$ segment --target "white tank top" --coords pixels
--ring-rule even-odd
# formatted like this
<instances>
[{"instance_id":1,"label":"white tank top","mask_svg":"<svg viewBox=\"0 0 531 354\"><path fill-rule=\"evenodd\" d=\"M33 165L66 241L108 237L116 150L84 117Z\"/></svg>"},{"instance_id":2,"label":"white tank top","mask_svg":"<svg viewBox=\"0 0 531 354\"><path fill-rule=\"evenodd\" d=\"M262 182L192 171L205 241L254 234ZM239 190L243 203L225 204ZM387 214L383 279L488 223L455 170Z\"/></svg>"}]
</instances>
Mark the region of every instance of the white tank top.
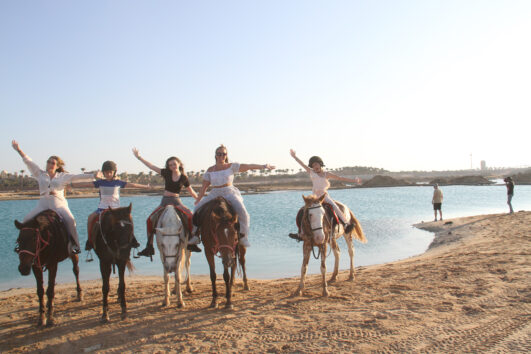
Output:
<instances>
[{"instance_id":1,"label":"white tank top","mask_svg":"<svg viewBox=\"0 0 531 354\"><path fill-rule=\"evenodd\" d=\"M319 197L325 194L330 186L330 184L327 178L326 177L326 172L323 172L324 176L325 177L322 177L317 174L313 171L310 171L310 175L312 182L312 193Z\"/></svg>"}]
</instances>

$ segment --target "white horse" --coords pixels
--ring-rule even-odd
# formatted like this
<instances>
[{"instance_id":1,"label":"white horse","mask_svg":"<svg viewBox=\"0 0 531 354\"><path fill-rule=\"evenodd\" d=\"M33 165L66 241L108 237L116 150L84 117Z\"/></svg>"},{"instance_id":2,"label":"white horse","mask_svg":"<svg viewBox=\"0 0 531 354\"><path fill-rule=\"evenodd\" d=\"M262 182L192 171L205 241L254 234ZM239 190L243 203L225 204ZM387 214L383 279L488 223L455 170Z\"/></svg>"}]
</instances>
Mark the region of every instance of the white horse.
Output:
<instances>
[{"instance_id":1,"label":"white horse","mask_svg":"<svg viewBox=\"0 0 531 354\"><path fill-rule=\"evenodd\" d=\"M186 291L190 293L194 290L191 285L190 268L190 252L187 248L188 240L187 231L180 216L172 205L168 205L162 212L159 218L155 229L156 233L156 240L164 270L165 294L163 306L170 306L169 274L175 272L175 292L177 296L177 305L179 308L184 307L184 302L182 297L181 282L181 264L185 255L185 266L187 278L186 281Z\"/></svg>"},{"instance_id":2,"label":"white horse","mask_svg":"<svg viewBox=\"0 0 531 354\"><path fill-rule=\"evenodd\" d=\"M310 254L314 246L318 247L321 260L321 269L323 289L323 296L329 296L326 279L326 263L327 243L332 248L335 258L335 264L333 273L330 282L335 281L337 277L339 264L340 250L336 240L343 235L347 244L350 258L350 271L349 280L354 280L354 252L353 237L364 243L367 241L360 224L348 207L336 201L336 203L347 219L346 223L354 222L355 226L350 233L346 233L341 223L337 223L330 209L326 210L323 205L324 195L320 198L313 196L303 196L305 205L302 209L302 216L300 221L301 229L301 234L303 241L303 261L301 269L301 277L299 286L294 295L301 296L305 285L305 276L307 271Z\"/></svg>"}]
</instances>

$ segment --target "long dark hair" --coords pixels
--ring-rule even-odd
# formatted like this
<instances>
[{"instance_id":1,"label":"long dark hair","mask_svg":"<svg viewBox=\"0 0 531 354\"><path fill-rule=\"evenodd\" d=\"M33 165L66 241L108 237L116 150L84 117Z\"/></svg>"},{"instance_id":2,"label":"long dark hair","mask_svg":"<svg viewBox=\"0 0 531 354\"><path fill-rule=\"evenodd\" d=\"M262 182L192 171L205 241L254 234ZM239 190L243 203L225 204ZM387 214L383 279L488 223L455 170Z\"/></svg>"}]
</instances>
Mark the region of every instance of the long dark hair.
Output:
<instances>
[{"instance_id":1,"label":"long dark hair","mask_svg":"<svg viewBox=\"0 0 531 354\"><path fill-rule=\"evenodd\" d=\"M179 165L179 169L180 173L186 176L186 173L184 169L184 165L183 164L179 158L175 156L172 156L167 159L165 164L165 168L169 170L169 165L170 161L175 160Z\"/></svg>"}]
</instances>

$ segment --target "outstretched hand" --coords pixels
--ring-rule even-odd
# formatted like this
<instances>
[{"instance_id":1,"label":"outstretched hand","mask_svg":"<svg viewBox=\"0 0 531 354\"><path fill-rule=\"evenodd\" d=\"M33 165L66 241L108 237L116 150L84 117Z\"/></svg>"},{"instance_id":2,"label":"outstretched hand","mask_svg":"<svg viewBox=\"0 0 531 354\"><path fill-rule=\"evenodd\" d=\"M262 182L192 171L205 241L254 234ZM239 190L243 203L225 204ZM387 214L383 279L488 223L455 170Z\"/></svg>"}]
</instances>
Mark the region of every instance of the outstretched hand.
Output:
<instances>
[{"instance_id":1,"label":"outstretched hand","mask_svg":"<svg viewBox=\"0 0 531 354\"><path fill-rule=\"evenodd\" d=\"M140 158L138 149L135 147L134 148L133 146L132 151L135 157L139 159Z\"/></svg>"},{"instance_id":2,"label":"outstretched hand","mask_svg":"<svg viewBox=\"0 0 531 354\"><path fill-rule=\"evenodd\" d=\"M12 146L15 151L19 152L20 150L20 148L18 142L16 140L12 140Z\"/></svg>"},{"instance_id":3,"label":"outstretched hand","mask_svg":"<svg viewBox=\"0 0 531 354\"><path fill-rule=\"evenodd\" d=\"M296 156L296 152L292 149L290 149L290 155L295 158Z\"/></svg>"},{"instance_id":4,"label":"outstretched hand","mask_svg":"<svg viewBox=\"0 0 531 354\"><path fill-rule=\"evenodd\" d=\"M266 164L264 165L265 169L272 170L276 168L275 166L268 164Z\"/></svg>"}]
</instances>

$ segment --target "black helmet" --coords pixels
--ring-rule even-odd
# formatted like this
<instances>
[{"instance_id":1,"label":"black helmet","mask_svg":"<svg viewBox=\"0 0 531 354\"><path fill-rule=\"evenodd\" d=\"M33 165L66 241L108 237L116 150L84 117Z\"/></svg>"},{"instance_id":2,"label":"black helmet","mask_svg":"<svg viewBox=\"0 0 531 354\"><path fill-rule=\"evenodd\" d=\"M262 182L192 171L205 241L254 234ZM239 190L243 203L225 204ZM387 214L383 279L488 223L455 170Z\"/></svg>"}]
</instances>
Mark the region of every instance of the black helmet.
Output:
<instances>
[{"instance_id":1,"label":"black helmet","mask_svg":"<svg viewBox=\"0 0 531 354\"><path fill-rule=\"evenodd\" d=\"M323 167L325 166L322 159L320 157L316 156L312 156L309 161L308 166L311 168L313 164L313 163L317 162L318 163Z\"/></svg>"},{"instance_id":2,"label":"black helmet","mask_svg":"<svg viewBox=\"0 0 531 354\"><path fill-rule=\"evenodd\" d=\"M111 171L116 172L117 170L117 166L115 162L111 161L105 161L102 166L102 171Z\"/></svg>"}]
</instances>

